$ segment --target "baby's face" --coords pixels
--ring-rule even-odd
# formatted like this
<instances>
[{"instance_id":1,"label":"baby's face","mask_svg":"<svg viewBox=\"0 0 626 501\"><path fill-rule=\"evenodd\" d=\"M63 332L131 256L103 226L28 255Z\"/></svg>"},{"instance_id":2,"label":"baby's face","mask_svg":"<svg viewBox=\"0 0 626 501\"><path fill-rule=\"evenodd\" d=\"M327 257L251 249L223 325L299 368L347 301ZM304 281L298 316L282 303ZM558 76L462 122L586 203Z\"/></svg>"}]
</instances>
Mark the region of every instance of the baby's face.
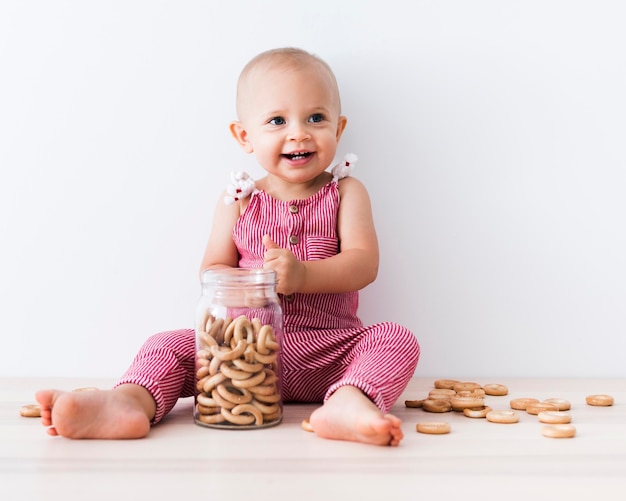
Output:
<instances>
[{"instance_id":1,"label":"baby's face","mask_svg":"<svg viewBox=\"0 0 626 501\"><path fill-rule=\"evenodd\" d=\"M329 167L335 157L337 145L346 123L345 117L340 116L340 106L338 92L333 78L322 65L314 62L298 67L283 64L270 66L266 64L252 70L240 85L238 97L238 109L242 134L237 138L247 152L254 153L259 163L268 173L291 183L305 183L312 180Z\"/></svg>"}]
</instances>

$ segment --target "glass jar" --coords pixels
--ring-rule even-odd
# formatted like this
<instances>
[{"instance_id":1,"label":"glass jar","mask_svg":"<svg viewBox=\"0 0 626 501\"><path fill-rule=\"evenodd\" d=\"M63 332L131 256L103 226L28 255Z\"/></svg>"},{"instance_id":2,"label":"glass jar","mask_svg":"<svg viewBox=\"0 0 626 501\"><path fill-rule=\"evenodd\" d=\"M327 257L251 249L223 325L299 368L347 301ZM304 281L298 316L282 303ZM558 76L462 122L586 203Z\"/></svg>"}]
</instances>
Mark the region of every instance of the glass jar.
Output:
<instances>
[{"instance_id":1,"label":"glass jar","mask_svg":"<svg viewBox=\"0 0 626 501\"><path fill-rule=\"evenodd\" d=\"M283 408L280 389L281 375L280 347L283 331L283 315L276 289L276 273L270 270L258 269L227 268L216 270L207 270L202 273L202 293L197 307L195 327L196 339L196 393L194 411L194 421L199 425L215 428L242 429L253 429L273 426L281 423Z\"/></svg>"}]
</instances>

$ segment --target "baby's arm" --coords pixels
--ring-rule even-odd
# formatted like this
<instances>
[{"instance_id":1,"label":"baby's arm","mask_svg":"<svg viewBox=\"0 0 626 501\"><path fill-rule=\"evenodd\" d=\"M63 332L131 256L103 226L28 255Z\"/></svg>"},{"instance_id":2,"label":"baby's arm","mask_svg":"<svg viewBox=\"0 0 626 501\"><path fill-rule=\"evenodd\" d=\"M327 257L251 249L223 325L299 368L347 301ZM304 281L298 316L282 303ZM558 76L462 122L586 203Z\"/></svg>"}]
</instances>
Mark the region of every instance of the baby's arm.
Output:
<instances>
[{"instance_id":1,"label":"baby's arm","mask_svg":"<svg viewBox=\"0 0 626 501\"><path fill-rule=\"evenodd\" d=\"M371 208L370 198L364 185L355 178L349 177L340 181L339 186L341 200L338 217L338 229L340 252L336 255L327 259L301 262L288 250L279 248L266 238L268 249L265 256L265 267L276 271L278 279L277 291L286 294L295 292L308 293L337 293L360 290L373 281L377 276L379 261L378 243Z\"/></svg>"},{"instance_id":2,"label":"baby's arm","mask_svg":"<svg viewBox=\"0 0 626 501\"><path fill-rule=\"evenodd\" d=\"M232 238L232 232L240 213L240 207L239 203L235 203L228 205L224 203L224 193L218 200L215 210L210 233L200 268L200 273L207 269L214 269L232 267L237 267L238 263L238 253Z\"/></svg>"}]
</instances>

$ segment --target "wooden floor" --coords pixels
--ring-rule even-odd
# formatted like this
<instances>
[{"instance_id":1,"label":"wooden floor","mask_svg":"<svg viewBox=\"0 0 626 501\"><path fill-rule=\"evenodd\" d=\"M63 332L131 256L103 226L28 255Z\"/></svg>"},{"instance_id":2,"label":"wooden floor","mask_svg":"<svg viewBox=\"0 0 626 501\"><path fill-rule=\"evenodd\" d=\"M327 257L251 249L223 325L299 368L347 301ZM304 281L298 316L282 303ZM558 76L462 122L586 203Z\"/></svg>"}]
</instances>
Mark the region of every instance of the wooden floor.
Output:
<instances>
[{"instance_id":1,"label":"wooden floor","mask_svg":"<svg viewBox=\"0 0 626 501\"><path fill-rule=\"evenodd\" d=\"M494 424L482 419L469 419L458 413L434 414L404 407L404 400L422 399L432 387L433 380L414 379L392 412L403 419L405 438L398 448L380 447L320 439L300 429L300 423L316 406L287 405L282 425L264 430L225 431L203 428L192 423L192 399L181 400L172 413L143 440L123 441L80 441L48 436L37 418L19 417L20 406L33 402L33 394L38 388L51 386L68 389L86 386L109 387L112 381L80 379L70 380L0 379L0 499L5 500L171 500L336 500L427 499L486 500L503 498L522 499L626 499L626 380L546 380L494 378L475 382L507 384L511 392L505 397L486 397L486 403L495 409L508 409L511 397L564 398L572 402L572 422L578 430L574 439L543 438L537 417L522 412L519 424ZM417 422L443 419L451 422L452 432L447 435L424 435L414 431ZM592 407L585 404L585 395L607 392L615 397L614 407Z\"/></svg>"}]
</instances>

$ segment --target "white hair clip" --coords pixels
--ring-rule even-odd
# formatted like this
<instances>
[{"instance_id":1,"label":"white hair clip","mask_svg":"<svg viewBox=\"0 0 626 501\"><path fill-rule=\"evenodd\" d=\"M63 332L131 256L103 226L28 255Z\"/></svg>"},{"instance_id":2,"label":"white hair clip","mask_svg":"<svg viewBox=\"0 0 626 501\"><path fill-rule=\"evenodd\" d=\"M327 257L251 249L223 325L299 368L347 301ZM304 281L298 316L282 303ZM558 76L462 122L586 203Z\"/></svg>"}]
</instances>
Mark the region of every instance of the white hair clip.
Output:
<instances>
[{"instance_id":1,"label":"white hair clip","mask_svg":"<svg viewBox=\"0 0 626 501\"><path fill-rule=\"evenodd\" d=\"M246 172L238 171L231 173L231 181L226 190L227 194L224 198L224 202L229 205L247 197L256 189L254 181Z\"/></svg>"},{"instance_id":2,"label":"white hair clip","mask_svg":"<svg viewBox=\"0 0 626 501\"><path fill-rule=\"evenodd\" d=\"M332 167L331 172L335 180L341 179L350 175L353 169L354 165L359 158L353 153L349 153L344 156L344 160L338 163Z\"/></svg>"}]
</instances>

